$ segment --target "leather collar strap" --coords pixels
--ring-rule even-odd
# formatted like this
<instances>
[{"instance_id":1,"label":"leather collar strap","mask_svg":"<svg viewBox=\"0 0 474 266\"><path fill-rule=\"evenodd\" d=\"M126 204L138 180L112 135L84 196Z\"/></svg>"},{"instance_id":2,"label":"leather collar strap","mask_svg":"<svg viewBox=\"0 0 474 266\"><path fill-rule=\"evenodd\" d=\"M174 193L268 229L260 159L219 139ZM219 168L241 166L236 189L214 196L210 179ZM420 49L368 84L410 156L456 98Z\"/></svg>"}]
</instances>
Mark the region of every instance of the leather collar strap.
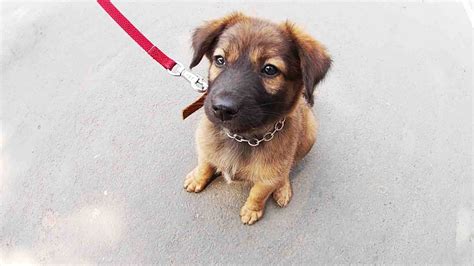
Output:
<instances>
[{"instance_id":1,"label":"leather collar strap","mask_svg":"<svg viewBox=\"0 0 474 266\"><path fill-rule=\"evenodd\" d=\"M207 96L207 92L200 97L192 103L182 110L182 114L183 120L187 118L187 117L201 108L204 104L204 102Z\"/></svg>"},{"instance_id":2,"label":"leather collar strap","mask_svg":"<svg viewBox=\"0 0 474 266\"><path fill-rule=\"evenodd\" d=\"M166 69L167 69L169 73L175 76L181 76L188 80L195 89L200 92L206 92L207 88L207 85L201 77L188 71L180 64L170 58L148 40L109 0L97 0L99 4L132 39L156 61ZM203 106L203 103L207 93L205 93L193 103L185 108L182 112L183 118L184 119L196 111ZM176 65L178 69L176 73L173 69Z\"/></svg>"}]
</instances>

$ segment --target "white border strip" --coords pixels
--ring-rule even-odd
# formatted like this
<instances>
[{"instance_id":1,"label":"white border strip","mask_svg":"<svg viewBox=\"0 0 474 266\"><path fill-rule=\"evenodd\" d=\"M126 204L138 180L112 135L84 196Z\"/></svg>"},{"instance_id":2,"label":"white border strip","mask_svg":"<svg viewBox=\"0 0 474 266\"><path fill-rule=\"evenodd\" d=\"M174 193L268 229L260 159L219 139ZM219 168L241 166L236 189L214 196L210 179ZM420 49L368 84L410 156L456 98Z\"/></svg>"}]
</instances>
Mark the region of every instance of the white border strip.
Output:
<instances>
[{"instance_id":1,"label":"white border strip","mask_svg":"<svg viewBox=\"0 0 474 266\"><path fill-rule=\"evenodd\" d=\"M472 3L470 5L469 0L462 0L462 3L466 12L471 23L471 25L474 29L474 16L472 6L471 7Z\"/></svg>"}]
</instances>

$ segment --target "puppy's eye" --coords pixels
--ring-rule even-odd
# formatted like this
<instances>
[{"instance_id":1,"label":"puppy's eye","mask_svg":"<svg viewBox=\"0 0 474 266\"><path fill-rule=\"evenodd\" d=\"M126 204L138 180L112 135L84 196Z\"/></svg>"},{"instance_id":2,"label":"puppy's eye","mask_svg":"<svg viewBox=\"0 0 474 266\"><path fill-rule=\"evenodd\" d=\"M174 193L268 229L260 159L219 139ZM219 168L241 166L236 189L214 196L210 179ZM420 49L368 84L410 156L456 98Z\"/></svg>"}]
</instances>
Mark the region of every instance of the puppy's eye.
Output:
<instances>
[{"instance_id":1,"label":"puppy's eye","mask_svg":"<svg viewBox=\"0 0 474 266\"><path fill-rule=\"evenodd\" d=\"M217 66L221 67L225 65L225 60L223 56L217 55L218 56L214 56L214 61L216 65Z\"/></svg>"},{"instance_id":2,"label":"puppy's eye","mask_svg":"<svg viewBox=\"0 0 474 266\"><path fill-rule=\"evenodd\" d=\"M278 68L273 65L269 64L268 64L263 67L262 71L265 75L272 76L277 76L275 75L279 74L279 72Z\"/></svg>"}]
</instances>

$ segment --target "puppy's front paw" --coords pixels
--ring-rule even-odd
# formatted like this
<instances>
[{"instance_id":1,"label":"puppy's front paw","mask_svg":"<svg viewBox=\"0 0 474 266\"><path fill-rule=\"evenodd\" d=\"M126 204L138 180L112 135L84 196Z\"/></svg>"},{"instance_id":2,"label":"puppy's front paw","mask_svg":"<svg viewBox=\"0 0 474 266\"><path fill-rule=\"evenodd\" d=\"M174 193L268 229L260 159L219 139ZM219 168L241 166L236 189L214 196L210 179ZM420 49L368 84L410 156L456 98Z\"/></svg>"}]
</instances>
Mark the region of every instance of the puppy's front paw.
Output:
<instances>
[{"instance_id":1,"label":"puppy's front paw","mask_svg":"<svg viewBox=\"0 0 474 266\"><path fill-rule=\"evenodd\" d=\"M203 190L209 181L205 178L200 177L195 174L197 172L196 169L192 171L187 175L187 176L184 183L184 188L185 188L187 192L193 192L197 193Z\"/></svg>"},{"instance_id":2,"label":"puppy's front paw","mask_svg":"<svg viewBox=\"0 0 474 266\"><path fill-rule=\"evenodd\" d=\"M288 183L279 188L273 192L273 197L274 199L280 207L285 207L289 202L292 196L291 185Z\"/></svg>"},{"instance_id":3,"label":"puppy's front paw","mask_svg":"<svg viewBox=\"0 0 474 266\"><path fill-rule=\"evenodd\" d=\"M259 220L263 215L263 210L251 210L244 205L241 209L240 214L242 223L251 225L252 224Z\"/></svg>"}]
</instances>

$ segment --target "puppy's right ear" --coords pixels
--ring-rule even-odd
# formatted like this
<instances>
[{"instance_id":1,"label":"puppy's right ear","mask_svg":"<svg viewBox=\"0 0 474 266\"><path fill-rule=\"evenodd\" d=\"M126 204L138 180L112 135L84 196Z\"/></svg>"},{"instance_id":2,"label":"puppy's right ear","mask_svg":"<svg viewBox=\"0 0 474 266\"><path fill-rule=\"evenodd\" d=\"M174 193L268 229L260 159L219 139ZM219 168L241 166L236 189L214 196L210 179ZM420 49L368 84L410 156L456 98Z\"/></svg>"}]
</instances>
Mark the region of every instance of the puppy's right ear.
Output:
<instances>
[{"instance_id":1,"label":"puppy's right ear","mask_svg":"<svg viewBox=\"0 0 474 266\"><path fill-rule=\"evenodd\" d=\"M229 15L222 18L210 21L206 23L202 26L197 28L194 32L192 38L192 44L194 51L194 53L190 67L191 68L195 67L202 59L202 58L206 53L210 60L210 53L216 44L219 37L226 28L246 18L246 16L239 12L234 12Z\"/></svg>"}]
</instances>

